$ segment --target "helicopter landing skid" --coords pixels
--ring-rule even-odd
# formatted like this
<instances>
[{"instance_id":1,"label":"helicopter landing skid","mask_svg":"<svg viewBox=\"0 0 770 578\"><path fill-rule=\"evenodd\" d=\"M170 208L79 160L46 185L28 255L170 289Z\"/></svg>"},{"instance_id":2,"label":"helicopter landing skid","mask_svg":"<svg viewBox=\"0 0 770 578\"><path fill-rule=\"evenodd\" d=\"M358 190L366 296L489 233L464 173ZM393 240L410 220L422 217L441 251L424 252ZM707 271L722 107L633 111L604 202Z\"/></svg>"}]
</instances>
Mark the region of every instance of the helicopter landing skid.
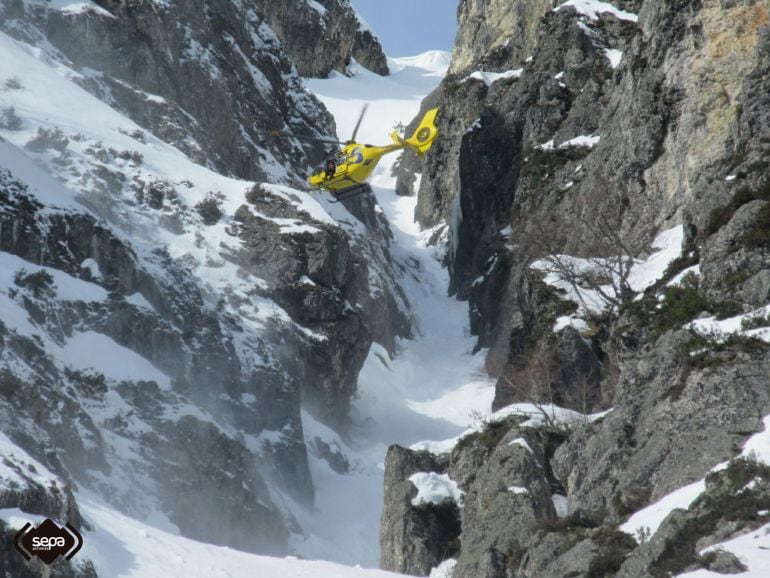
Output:
<instances>
[{"instance_id":1,"label":"helicopter landing skid","mask_svg":"<svg viewBox=\"0 0 770 578\"><path fill-rule=\"evenodd\" d=\"M330 202L334 204L360 196L360 195L371 191L368 185L364 184L360 184L344 189L337 195L335 195L335 200Z\"/></svg>"}]
</instances>

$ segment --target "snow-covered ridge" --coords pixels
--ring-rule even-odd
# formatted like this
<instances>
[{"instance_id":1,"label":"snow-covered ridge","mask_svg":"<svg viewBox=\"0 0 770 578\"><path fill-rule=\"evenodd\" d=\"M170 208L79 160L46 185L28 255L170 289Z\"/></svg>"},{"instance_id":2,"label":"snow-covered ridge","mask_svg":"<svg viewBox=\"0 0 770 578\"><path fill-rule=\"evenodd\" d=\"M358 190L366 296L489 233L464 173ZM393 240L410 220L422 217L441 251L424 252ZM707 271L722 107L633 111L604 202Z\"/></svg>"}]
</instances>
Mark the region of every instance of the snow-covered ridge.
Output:
<instances>
[{"instance_id":1,"label":"snow-covered ridge","mask_svg":"<svg viewBox=\"0 0 770 578\"><path fill-rule=\"evenodd\" d=\"M498 81L511 78L520 78L524 71L524 68L514 69L500 72L473 71L465 80L469 79L480 80L489 86Z\"/></svg>"},{"instance_id":2,"label":"snow-covered ridge","mask_svg":"<svg viewBox=\"0 0 770 578\"><path fill-rule=\"evenodd\" d=\"M542 404L516 403L501 409L486 416L482 420L466 430L456 437L439 441L422 441L414 444L409 448L416 451L428 451L437 455L450 453L459 442L468 436L481 432L491 423L499 422L511 417L519 417L523 420L519 427L525 427L537 428L547 424L568 427L583 423L589 423L605 417L611 410L595 414L588 415L547 403ZM512 440L511 444L523 445L517 440Z\"/></svg>"},{"instance_id":3,"label":"snow-covered ridge","mask_svg":"<svg viewBox=\"0 0 770 578\"><path fill-rule=\"evenodd\" d=\"M388 58L388 64L392 74L403 70L407 67L412 67L429 71L443 77L450 66L451 53L439 50L430 50L415 56L409 57Z\"/></svg>"},{"instance_id":4,"label":"snow-covered ridge","mask_svg":"<svg viewBox=\"0 0 770 578\"><path fill-rule=\"evenodd\" d=\"M555 11L570 7L574 8L579 14L587 16L590 20L597 20L602 13L608 13L619 19L634 22L638 22L638 15L619 9L610 3L597 0L569 0L553 9Z\"/></svg>"},{"instance_id":5,"label":"snow-covered ridge","mask_svg":"<svg viewBox=\"0 0 770 578\"><path fill-rule=\"evenodd\" d=\"M428 504L440 505L449 502L462 503L462 492L455 481L451 480L447 474L441 474L420 472L412 475L408 480L418 489L418 494L412 500L412 505L417 506Z\"/></svg>"}]
</instances>

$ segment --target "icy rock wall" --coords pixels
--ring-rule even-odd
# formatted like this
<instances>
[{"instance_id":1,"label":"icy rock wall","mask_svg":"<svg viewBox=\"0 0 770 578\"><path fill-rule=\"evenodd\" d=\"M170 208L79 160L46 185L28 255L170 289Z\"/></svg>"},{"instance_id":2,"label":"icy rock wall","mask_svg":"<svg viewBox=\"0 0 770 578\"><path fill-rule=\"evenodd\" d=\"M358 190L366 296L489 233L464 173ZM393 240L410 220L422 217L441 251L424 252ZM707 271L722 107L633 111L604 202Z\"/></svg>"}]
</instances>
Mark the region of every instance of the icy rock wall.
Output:
<instances>
[{"instance_id":1,"label":"icy rock wall","mask_svg":"<svg viewBox=\"0 0 770 578\"><path fill-rule=\"evenodd\" d=\"M524 17L535 3L463 2L451 73L432 98L442 109L443 139L423 167L417 216L425 227L447 222L454 249L448 256L454 293L469 300L470 323L482 347L488 347L487 368L498 377L495 409L517 402L553 402L587 412L613 408L604 419L562 425L501 422L462 442L450 454L446 471L465 493L456 578L519 576L655 576L701 568L737 568L735 559L709 560L697 554L706 546L757 527L751 515L737 514L728 529L718 530L727 509L741 510L738 486L751 466L737 461L723 474L712 474L706 494L688 511L671 518L648 542L617 531L626 517L679 488L704 477L711 467L735 457L748 435L763 429L762 419L770 410L767 386L770 351L758 328L767 324L761 309L770 299L766 257L770 120L767 111L770 2L570 2L554 12L557 3L541 3L536 18ZM643 260L654 251L650 243L659 232L681 224L685 228L681 256L645 293L619 298L614 306L593 314L531 267L536 259L557 255L600 257L621 253ZM524 437L533 452L522 472L505 474L512 459L501 455L516 437ZM732 334L718 335L692 331L689 324L700 315L733 318ZM426 554L403 560L397 552L384 562L388 568L414 568L417 562L440 554L439 547ZM769 497L761 473L749 498L763 504ZM425 529L417 525L400 543L427 544ZM543 482L562 511L544 506ZM742 322L736 315L754 310L764 320ZM587 324L556 323L577 312ZM472 477L453 466L469 460ZM390 534L383 534L383 552L393 543ZM400 459L408 464L419 456L407 453ZM399 522L383 518L383 529Z\"/></svg>"}]
</instances>

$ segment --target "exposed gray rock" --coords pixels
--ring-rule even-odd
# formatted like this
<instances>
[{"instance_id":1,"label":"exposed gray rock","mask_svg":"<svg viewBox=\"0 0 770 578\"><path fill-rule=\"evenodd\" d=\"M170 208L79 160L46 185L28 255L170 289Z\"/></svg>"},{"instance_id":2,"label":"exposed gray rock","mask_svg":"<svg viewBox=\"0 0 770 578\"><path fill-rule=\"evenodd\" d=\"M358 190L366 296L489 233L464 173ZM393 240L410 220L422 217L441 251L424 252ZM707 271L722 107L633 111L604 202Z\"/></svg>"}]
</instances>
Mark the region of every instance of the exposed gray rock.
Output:
<instances>
[{"instance_id":1,"label":"exposed gray rock","mask_svg":"<svg viewBox=\"0 0 770 578\"><path fill-rule=\"evenodd\" d=\"M285 46L288 54L302 76L326 78L333 69L345 73L353 58L361 65L380 75L388 75L387 60L379 41L372 31L361 22L347 0L322 0L316 3L305 0L291 0L282 2L260 2L260 8L265 14L267 21Z\"/></svg>"},{"instance_id":2,"label":"exposed gray rock","mask_svg":"<svg viewBox=\"0 0 770 578\"><path fill-rule=\"evenodd\" d=\"M450 72L462 72L480 69L489 70L512 68L531 56L537 45L539 24L542 17L548 10L559 3L555 0L538 0L534 2L518 2L462 0L458 8L459 29L453 49Z\"/></svg>"},{"instance_id":3,"label":"exposed gray rock","mask_svg":"<svg viewBox=\"0 0 770 578\"><path fill-rule=\"evenodd\" d=\"M604 519L619 521L628 513L620 492L631 487L647 488L649 501L653 502L666 494L703 476L705 464L715 464L730 458L744 436L762 429L759 417L770 411L770 399L765 388L757 387L757 380L768 368L768 360L764 348L730 353L709 352L703 357L690 358L693 339L684 332L663 336L656 346L625 365L619 382L615 408L602 422L577 432L557 451L553 464L555 473L569 491L570 511L598 522Z\"/></svg>"},{"instance_id":4,"label":"exposed gray rock","mask_svg":"<svg viewBox=\"0 0 770 578\"><path fill-rule=\"evenodd\" d=\"M488 425L489 430L463 439L453 451L449 470L451 478L459 480L461 489L465 492L462 519L461 549L454 575L458 578L484 577L491 578L506 577L505 568L517 566L527 543L538 521L556 518L551 496L551 488L546 476L546 456L540 435L503 424Z\"/></svg>"},{"instance_id":5,"label":"exposed gray rock","mask_svg":"<svg viewBox=\"0 0 770 578\"><path fill-rule=\"evenodd\" d=\"M587 576L594 550L592 542L585 537L587 530L580 528L572 528L567 531L557 531L545 533L539 532L535 535L530 543L526 554L519 567L517 576L524 578L538 578L544 576L568 576L576 578Z\"/></svg>"},{"instance_id":6,"label":"exposed gray rock","mask_svg":"<svg viewBox=\"0 0 770 578\"><path fill-rule=\"evenodd\" d=\"M170 513L169 517L186 537L247 551L278 553L287 553L288 532L282 513L265 498L269 492L254 456L240 443L223 434L215 426L186 415L175 424L170 424L147 436L146 443L163 440L156 465L158 479L164 481L160 493Z\"/></svg>"},{"instance_id":7,"label":"exposed gray rock","mask_svg":"<svg viewBox=\"0 0 770 578\"><path fill-rule=\"evenodd\" d=\"M330 443L317 436L308 441L308 449L312 451L319 457L328 463L331 469L340 474L347 474L350 470L350 463L347 457L343 452L341 447L335 442Z\"/></svg>"},{"instance_id":8,"label":"exposed gray rock","mask_svg":"<svg viewBox=\"0 0 770 578\"><path fill-rule=\"evenodd\" d=\"M522 561L522 556L540 524L554 522L557 518L552 499L553 491L563 491L550 473L549 458L562 437L556 432L542 432L518 426L521 418L516 417L497 423L490 423L478 433L464 437L449 455L437 456L393 446L389 450L385 466L385 498L381 526L382 568L424 576L443 559L454 556L459 560L453 574L459 577L507 578ZM420 471L446 473L458 484L464 495L455 537L439 533L433 523L441 513L437 507L429 509L412 506L411 500L417 492L408 480L409 476ZM449 528L455 527L448 516L441 521ZM456 546L446 540L456 540L459 534L459 557Z\"/></svg>"},{"instance_id":9,"label":"exposed gray rock","mask_svg":"<svg viewBox=\"0 0 770 578\"><path fill-rule=\"evenodd\" d=\"M391 571L419 576L427 576L431 569L446 559L453 557L457 553L460 527L458 504L452 502L414 506L411 500L417 496L417 489L408 478L416 473L425 472L445 473L447 466L447 457L437 457L427 452L413 452L399 446L391 446L388 450L385 463L384 502L380 534L381 554L380 567Z\"/></svg>"},{"instance_id":10,"label":"exposed gray rock","mask_svg":"<svg viewBox=\"0 0 770 578\"><path fill-rule=\"evenodd\" d=\"M113 14L112 18L94 10L64 12L40 2L7 6L0 19L4 30L29 41L45 36L72 68L84 70L81 85L125 114L160 138L180 148L195 161L231 175L258 181L284 173L286 178L301 179L307 166L316 164L323 155L322 145L273 137L272 131L288 130L303 135L334 134L334 121L314 96L305 91L282 43L265 21L264 10L288 4L284 2L241 2L209 3L197 0L172 5L134 0L102 0L97 3ZM352 45L355 41L354 17L349 16L346 26L337 31L339 41ZM308 19L315 13L306 2L293 3L305 5ZM350 12L350 8L336 1L340 11ZM313 39L313 35L298 35L294 40Z\"/></svg>"},{"instance_id":11,"label":"exposed gray rock","mask_svg":"<svg viewBox=\"0 0 770 578\"><path fill-rule=\"evenodd\" d=\"M456 161L458 157L461 138L467 127L471 125L482 108L487 89L483 83L471 82L460 82L460 78L449 75L428 99L441 103L441 110L436 123L438 131L442 136L435 142L426 158L419 190L415 216L422 227L432 227L448 216L452 200L458 185L458 171ZM405 184L402 177L400 188L404 190Z\"/></svg>"}]
</instances>

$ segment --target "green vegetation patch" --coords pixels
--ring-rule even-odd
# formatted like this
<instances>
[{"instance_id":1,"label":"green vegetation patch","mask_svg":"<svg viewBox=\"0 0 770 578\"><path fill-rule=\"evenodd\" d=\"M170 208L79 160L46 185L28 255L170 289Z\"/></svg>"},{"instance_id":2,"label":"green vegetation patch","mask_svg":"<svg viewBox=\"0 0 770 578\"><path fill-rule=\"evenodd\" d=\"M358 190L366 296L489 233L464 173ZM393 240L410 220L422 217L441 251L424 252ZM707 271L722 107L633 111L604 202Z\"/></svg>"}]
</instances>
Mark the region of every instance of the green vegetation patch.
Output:
<instances>
[{"instance_id":1,"label":"green vegetation patch","mask_svg":"<svg viewBox=\"0 0 770 578\"><path fill-rule=\"evenodd\" d=\"M627 311L650 329L652 339L656 340L667 331L680 328L704 312L710 313L718 319L730 317L741 313L742 308L738 302L730 300L717 303L710 301L699 292L699 277L693 273L687 273L678 285L664 287L661 293L662 299L658 300L658 294L649 292L641 300L630 303Z\"/></svg>"},{"instance_id":2,"label":"green vegetation patch","mask_svg":"<svg viewBox=\"0 0 770 578\"><path fill-rule=\"evenodd\" d=\"M662 293L663 300L659 300L655 293L646 293L642 299L629 304L629 313L644 322L650 329L654 341L668 330L682 327L686 323L694 319L701 313L710 309L710 302L705 298L701 296L698 290L698 278L695 274L689 273L684 277L679 285L664 287Z\"/></svg>"}]
</instances>

